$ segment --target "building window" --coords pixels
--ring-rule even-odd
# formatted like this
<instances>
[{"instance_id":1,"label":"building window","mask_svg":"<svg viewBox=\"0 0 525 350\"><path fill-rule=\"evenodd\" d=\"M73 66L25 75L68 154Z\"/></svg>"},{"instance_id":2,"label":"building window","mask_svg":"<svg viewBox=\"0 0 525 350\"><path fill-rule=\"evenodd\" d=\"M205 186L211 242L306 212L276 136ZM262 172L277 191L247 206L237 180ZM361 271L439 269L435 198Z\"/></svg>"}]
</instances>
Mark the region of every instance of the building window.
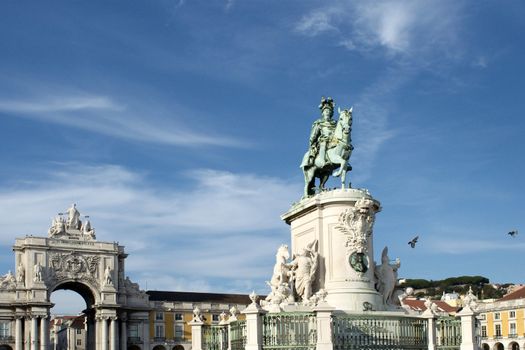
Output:
<instances>
[{"instance_id":1,"label":"building window","mask_svg":"<svg viewBox=\"0 0 525 350\"><path fill-rule=\"evenodd\" d=\"M500 314L501 313L497 312L495 313L494 314L494 319L496 320L500 320Z\"/></svg>"},{"instance_id":2,"label":"building window","mask_svg":"<svg viewBox=\"0 0 525 350\"><path fill-rule=\"evenodd\" d=\"M220 320L220 315L218 314L213 314L212 317L212 321L215 322L219 322Z\"/></svg>"},{"instance_id":3,"label":"building window","mask_svg":"<svg viewBox=\"0 0 525 350\"><path fill-rule=\"evenodd\" d=\"M164 319L164 313L162 312L156 312L155 319L157 321L163 321Z\"/></svg>"},{"instance_id":4,"label":"building window","mask_svg":"<svg viewBox=\"0 0 525 350\"><path fill-rule=\"evenodd\" d=\"M175 339L183 339L184 335L184 325L182 324L175 324L174 329Z\"/></svg>"},{"instance_id":5,"label":"building window","mask_svg":"<svg viewBox=\"0 0 525 350\"><path fill-rule=\"evenodd\" d=\"M497 337L501 337L501 326L500 324L496 324L495 327L495 336Z\"/></svg>"},{"instance_id":6,"label":"building window","mask_svg":"<svg viewBox=\"0 0 525 350\"><path fill-rule=\"evenodd\" d=\"M509 336L515 336L517 335L516 328L516 323L510 323L509 326Z\"/></svg>"},{"instance_id":7,"label":"building window","mask_svg":"<svg viewBox=\"0 0 525 350\"><path fill-rule=\"evenodd\" d=\"M485 325L484 324L481 328L481 336L483 337L487 337L487 329Z\"/></svg>"},{"instance_id":8,"label":"building window","mask_svg":"<svg viewBox=\"0 0 525 350\"><path fill-rule=\"evenodd\" d=\"M481 314L480 317L481 320L486 320L486 314Z\"/></svg>"},{"instance_id":9,"label":"building window","mask_svg":"<svg viewBox=\"0 0 525 350\"><path fill-rule=\"evenodd\" d=\"M77 329L76 332L76 334L80 334L78 335L82 334L82 329Z\"/></svg>"},{"instance_id":10,"label":"building window","mask_svg":"<svg viewBox=\"0 0 525 350\"><path fill-rule=\"evenodd\" d=\"M164 325L156 325L155 328L155 337L158 338L164 338Z\"/></svg>"},{"instance_id":11,"label":"building window","mask_svg":"<svg viewBox=\"0 0 525 350\"><path fill-rule=\"evenodd\" d=\"M139 329L138 324L132 324L134 323L130 324L129 323L128 330L128 336L132 338L139 338Z\"/></svg>"},{"instance_id":12,"label":"building window","mask_svg":"<svg viewBox=\"0 0 525 350\"><path fill-rule=\"evenodd\" d=\"M10 323L8 322L0 322L0 337L7 337L11 335L10 332Z\"/></svg>"},{"instance_id":13,"label":"building window","mask_svg":"<svg viewBox=\"0 0 525 350\"><path fill-rule=\"evenodd\" d=\"M178 321L182 321L183 319L183 314L181 313L175 313L175 320Z\"/></svg>"},{"instance_id":14,"label":"building window","mask_svg":"<svg viewBox=\"0 0 525 350\"><path fill-rule=\"evenodd\" d=\"M81 346L82 344L82 340L81 339L77 339L76 344L77 346Z\"/></svg>"},{"instance_id":15,"label":"building window","mask_svg":"<svg viewBox=\"0 0 525 350\"><path fill-rule=\"evenodd\" d=\"M509 311L509 318L513 319L516 318L516 313L513 309L512 311Z\"/></svg>"}]
</instances>

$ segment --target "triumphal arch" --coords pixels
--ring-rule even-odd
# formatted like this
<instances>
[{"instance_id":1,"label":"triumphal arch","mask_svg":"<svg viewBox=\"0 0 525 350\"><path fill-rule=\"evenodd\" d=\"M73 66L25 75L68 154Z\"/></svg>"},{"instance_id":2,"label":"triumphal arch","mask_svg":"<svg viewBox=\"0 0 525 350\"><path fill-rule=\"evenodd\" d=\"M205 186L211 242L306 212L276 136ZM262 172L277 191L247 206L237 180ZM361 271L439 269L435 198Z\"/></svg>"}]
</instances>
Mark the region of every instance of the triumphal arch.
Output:
<instances>
[{"instance_id":1,"label":"triumphal arch","mask_svg":"<svg viewBox=\"0 0 525 350\"><path fill-rule=\"evenodd\" d=\"M13 247L16 268L15 274L9 272L0 278L0 320L12 327L10 337L3 337L0 349L31 350L47 350L50 346L49 330L50 310L53 306L50 300L51 293L56 290L65 289L75 291L83 297L86 303L87 349L106 350L127 350L127 328L131 322L135 329L139 328L144 335L143 339L148 339L148 296L125 275L125 260L127 256L122 246L115 242L103 242L96 239L95 231L87 216L82 217L74 204L64 213L59 213L54 219L46 237L28 236L17 238Z\"/></svg>"}]
</instances>

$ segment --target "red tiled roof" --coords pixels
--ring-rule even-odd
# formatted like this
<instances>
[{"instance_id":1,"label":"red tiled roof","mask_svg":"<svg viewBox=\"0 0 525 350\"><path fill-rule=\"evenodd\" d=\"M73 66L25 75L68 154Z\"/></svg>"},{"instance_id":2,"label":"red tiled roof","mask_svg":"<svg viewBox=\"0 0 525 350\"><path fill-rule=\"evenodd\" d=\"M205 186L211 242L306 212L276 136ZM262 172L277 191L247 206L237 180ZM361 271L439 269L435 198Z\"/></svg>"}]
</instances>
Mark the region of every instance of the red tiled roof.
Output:
<instances>
[{"instance_id":1,"label":"red tiled roof","mask_svg":"<svg viewBox=\"0 0 525 350\"><path fill-rule=\"evenodd\" d=\"M415 299L411 298L407 298L403 300L403 304L408 306L412 309L416 311L420 311L422 312L426 310L427 309L425 305L425 300ZM458 311L460 307L454 307L450 305L443 301L437 300L432 300L432 302L436 304L438 306L438 310L441 311L448 313L454 313Z\"/></svg>"},{"instance_id":2,"label":"red tiled roof","mask_svg":"<svg viewBox=\"0 0 525 350\"><path fill-rule=\"evenodd\" d=\"M512 300L521 299L525 298L525 286L521 286L512 292L504 296L500 299L497 301L507 301Z\"/></svg>"}]
</instances>

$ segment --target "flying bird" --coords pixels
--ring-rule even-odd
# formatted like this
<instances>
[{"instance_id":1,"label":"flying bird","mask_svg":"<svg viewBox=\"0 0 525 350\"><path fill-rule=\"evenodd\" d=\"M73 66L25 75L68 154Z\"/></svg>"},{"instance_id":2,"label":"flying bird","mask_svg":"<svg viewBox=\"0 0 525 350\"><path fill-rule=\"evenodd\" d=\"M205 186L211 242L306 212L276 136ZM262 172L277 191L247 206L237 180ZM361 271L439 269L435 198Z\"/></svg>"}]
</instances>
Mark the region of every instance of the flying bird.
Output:
<instances>
[{"instance_id":1,"label":"flying bird","mask_svg":"<svg viewBox=\"0 0 525 350\"><path fill-rule=\"evenodd\" d=\"M410 242L409 240L408 244L412 247L410 248L415 248L415 246L418 240L419 236L414 237Z\"/></svg>"},{"instance_id":2,"label":"flying bird","mask_svg":"<svg viewBox=\"0 0 525 350\"><path fill-rule=\"evenodd\" d=\"M510 237L514 237L518 234L518 230L513 230L509 232L508 231L508 235L512 236Z\"/></svg>"}]
</instances>

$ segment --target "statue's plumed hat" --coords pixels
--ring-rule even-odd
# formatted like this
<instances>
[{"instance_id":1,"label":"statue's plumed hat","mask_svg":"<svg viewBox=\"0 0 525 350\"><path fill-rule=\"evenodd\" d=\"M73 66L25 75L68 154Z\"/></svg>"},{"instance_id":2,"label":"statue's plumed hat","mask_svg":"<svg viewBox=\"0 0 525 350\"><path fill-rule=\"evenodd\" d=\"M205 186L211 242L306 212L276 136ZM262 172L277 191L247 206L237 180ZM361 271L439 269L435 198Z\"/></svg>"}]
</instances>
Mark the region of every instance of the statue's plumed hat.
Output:
<instances>
[{"instance_id":1,"label":"statue's plumed hat","mask_svg":"<svg viewBox=\"0 0 525 350\"><path fill-rule=\"evenodd\" d=\"M321 102L319 106L319 108L322 112L325 108L329 108L332 112L334 109L334 102L332 98L330 97L326 98L323 96L321 100Z\"/></svg>"}]
</instances>

